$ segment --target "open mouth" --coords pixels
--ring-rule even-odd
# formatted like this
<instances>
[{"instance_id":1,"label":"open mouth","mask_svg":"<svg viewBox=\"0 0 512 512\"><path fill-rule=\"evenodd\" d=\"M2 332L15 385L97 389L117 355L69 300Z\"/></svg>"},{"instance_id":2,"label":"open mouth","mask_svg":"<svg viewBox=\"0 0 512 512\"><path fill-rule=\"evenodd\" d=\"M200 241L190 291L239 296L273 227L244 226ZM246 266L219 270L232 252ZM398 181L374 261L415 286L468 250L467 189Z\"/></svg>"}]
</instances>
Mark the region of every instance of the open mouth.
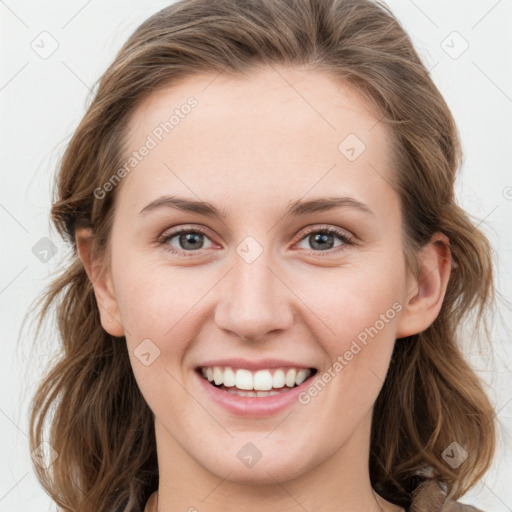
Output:
<instances>
[{"instance_id":1,"label":"open mouth","mask_svg":"<svg viewBox=\"0 0 512 512\"><path fill-rule=\"evenodd\" d=\"M317 369L313 368L276 368L253 371L247 369L215 366L213 367L200 367L196 369L197 373L206 380L213 386L228 393L239 396L257 397L261 398L281 394L301 385L306 381L310 379L317 373Z\"/></svg>"}]
</instances>

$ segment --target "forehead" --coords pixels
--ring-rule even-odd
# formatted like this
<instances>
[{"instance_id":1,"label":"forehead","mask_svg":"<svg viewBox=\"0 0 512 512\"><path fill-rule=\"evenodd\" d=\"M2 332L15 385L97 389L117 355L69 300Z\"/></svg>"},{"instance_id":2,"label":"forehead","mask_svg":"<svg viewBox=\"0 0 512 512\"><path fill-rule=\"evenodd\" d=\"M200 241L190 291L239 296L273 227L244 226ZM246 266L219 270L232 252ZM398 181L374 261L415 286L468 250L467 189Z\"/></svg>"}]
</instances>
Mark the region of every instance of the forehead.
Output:
<instances>
[{"instance_id":1,"label":"forehead","mask_svg":"<svg viewBox=\"0 0 512 512\"><path fill-rule=\"evenodd\" d=\"M391 134L369 109L364 99L353 87L320 72L290 67L269 67L256 70L244 77L213 73L198 74L154 93L139 104L128 122L127 161L132 153L146 148L122 183L123 195L128 195L139 211L159 191L185 194L223 203L230 201L234 203L250 199L264 207L307 194L331 194L338 189L359 199L378 199L379 195L393 194L390 185L392 181L390 148Z\"/></svg>"}]
</instances>

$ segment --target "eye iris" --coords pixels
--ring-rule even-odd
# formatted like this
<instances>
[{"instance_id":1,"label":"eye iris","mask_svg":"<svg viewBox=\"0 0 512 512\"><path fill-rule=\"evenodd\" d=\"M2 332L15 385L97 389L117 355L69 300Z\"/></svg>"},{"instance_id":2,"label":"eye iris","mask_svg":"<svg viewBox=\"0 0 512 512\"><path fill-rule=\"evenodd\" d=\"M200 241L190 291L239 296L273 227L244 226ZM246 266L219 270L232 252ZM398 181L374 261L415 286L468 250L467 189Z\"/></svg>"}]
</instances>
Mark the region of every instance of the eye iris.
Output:
<instances>
[{"instance_id":1,"label":"eye iris","mask_svg":"<svg viewBox=\"0 0 512 512\"><path fill-rule=\"evenodd\" d=\"M316 249L329 249L333 247L333 235L326 233L317 233L310 236L310 240L312 240L311 246ZM328 243L328 247L326 247L325 243L330 241L332 243ZM320 245L317 244L320 243Z\"/></svg>"},{"instance_id":2,"label":"eye iris","mask_svg":"<svg viewBox=\"0 0 512 512\"><path fill-rule=\"evenodd\" d=\"M195 242L200 241L202 247L202 239L203 235L199 233L192 233L184 233L179 236L180 246L184 249L196 249L201 248L193 244L195 240ZM187 245L192 244L193 245Z\"/></svg>"},{"instance_id":3,"label":"eye iris","mask_svg":"<svg viewBox=\"0 0 512 512\"><path fill-rule=\"evenodd\" d=\"M195 232L187 231L177 235L179 239L180 247L186 250L196 250L201 248L204 242L204 235L200 232ZM334 247L334 236L336 235L329 232L317 232L309 235L311 246L315 249L324 250Z\"/></svg>"}]
</instances>

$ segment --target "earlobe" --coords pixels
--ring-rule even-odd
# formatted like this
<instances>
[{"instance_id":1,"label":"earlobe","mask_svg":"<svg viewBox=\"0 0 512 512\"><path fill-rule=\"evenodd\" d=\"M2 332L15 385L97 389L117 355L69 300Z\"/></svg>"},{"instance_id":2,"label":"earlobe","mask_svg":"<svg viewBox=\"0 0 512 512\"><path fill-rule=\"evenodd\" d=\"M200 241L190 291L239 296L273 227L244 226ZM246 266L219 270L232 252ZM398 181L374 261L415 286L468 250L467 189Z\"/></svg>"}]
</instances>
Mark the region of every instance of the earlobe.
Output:
<instances>
[{"instance_id":1,"label":"earlobe","mask_svg":"<svg viewBox=\"0 0 512 512\"><path fill-rule=\"evenodd\" d=\"M122 325L110 271L104 270L103 262L100 256L94 254L92 240L93 242L93 234L91 228L77 228L75 232L75 236L78 254L91 281L93 286L96 299L99 309L100 316L103 329L113 336L120 337L124 336L124 329Z\"/></svg>"},{"instance_id":2,"label":"earlobe","mask_svg":"<svg viewBox=\"0 0 512 512\"><path fill-rule=\"evenodd\" d=\"M449 247L449 240L443 233L436 233L420 252L418 256L418 265L421 273L418 277L410 276L408 280L409 287L405 296L403 310L398 324L396 337L401 338L419 333L427 329L434 321L440 312L445 295L451 270L451 255Z\"/></svg>"}]
</instances>

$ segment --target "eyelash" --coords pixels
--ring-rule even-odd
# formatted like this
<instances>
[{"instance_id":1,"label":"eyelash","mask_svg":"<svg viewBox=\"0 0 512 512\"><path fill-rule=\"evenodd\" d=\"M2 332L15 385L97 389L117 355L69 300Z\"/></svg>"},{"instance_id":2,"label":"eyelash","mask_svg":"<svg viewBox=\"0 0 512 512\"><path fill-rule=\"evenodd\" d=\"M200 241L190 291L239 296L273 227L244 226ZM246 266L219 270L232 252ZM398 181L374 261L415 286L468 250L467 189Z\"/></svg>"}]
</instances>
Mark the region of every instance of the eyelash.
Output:
<instances>
[{"instance_id":1,"label":"eyelash","mask_svg":"<svg viewBox=\"0 0 512 512\"><path fill-rule=\"evenodd\" d=\"M333 235L337 236L343 243L341 246L323 251L319 250L316 251L312 249L311 252L318 256L331 256L344 250L347 245L354 245L353 238L346 233L338 229L328 226L308 228L306 231L298 241L299 243L310 235L315 233ZM201 251L201 249L193 251L178 250L166 243L176 236L185 233L198 233L208 237L208 236L205 230L199 227L195 227L193 228L184 228L174 232L172 232L159 238L158 242L162 247L164 251L173 253L174 254L184 254L188 256L192 256Z\"/></svg>"}]
</instances>

